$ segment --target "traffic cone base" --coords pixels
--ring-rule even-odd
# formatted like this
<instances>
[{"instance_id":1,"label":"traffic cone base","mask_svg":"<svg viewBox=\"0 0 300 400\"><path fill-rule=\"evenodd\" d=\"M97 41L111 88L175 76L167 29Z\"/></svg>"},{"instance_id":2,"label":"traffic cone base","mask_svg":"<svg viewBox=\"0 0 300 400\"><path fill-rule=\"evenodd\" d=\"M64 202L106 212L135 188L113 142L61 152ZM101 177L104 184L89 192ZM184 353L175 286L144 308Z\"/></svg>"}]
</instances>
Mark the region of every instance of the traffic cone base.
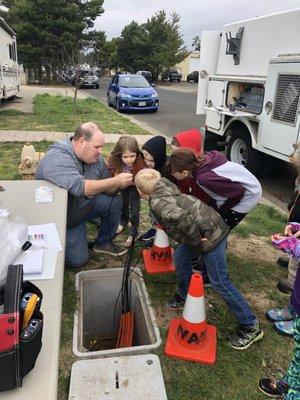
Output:
<instances>
[{"instance_id":1,"label":"traffic cone base","mask_svg":"<svg viewBox=\"0 0 300 400\"><path fill-rule=\"evenodd\" d=\"M169 255L166 253L161 252L161 254L157 253L156 256L159 260L159 256L164 258L162 261L161 265L159 265L159 262L153 263L153 249L144 249L143 252L143 257L146 270L148 274L153 274L166 273L173 272L175 271L175 267L172 260L173 260L173 256L174 250L175 249L171 248L171 254L170 258L169 256L170 262L166 264L166 260L164 259Z\"/></svg>"},{"instance_id":2,"label":"traffic cone base","mask_svg":"<svg viewBox=\"0 0 300 400\"><path fill-rule=\"evenodd\" d=\"M167 356L181 359L189 361L197 362L208 365L212 365L215 364L216 358L216 354L217 342L216 338L217 330L215 326L207 324L206 337L202 341L202 345L194 348L188 349L179 344L176 338L178 332L178 328L182 318L177 318L172 320L171 319L168 335L164 352Z\"/></svg>"}]
</instances>

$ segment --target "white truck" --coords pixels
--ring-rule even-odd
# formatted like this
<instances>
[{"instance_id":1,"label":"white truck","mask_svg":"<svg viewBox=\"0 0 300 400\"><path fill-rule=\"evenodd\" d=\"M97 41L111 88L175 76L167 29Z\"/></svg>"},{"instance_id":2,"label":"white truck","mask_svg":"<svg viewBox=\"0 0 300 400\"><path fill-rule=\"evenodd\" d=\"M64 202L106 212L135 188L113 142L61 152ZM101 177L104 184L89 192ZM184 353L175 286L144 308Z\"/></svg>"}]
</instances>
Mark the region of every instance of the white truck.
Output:
<instances>
[{"instance_id":1,"label":"white truck","mask_svg":"<svg viewBox=\"0 0 300 400\"><path fill-rule=\"evenodd\" d=\"M225 25L222 32L208 31L202 32L197 104L197 114L205 114L205 150L225 150L228 159L244 166L257 175L264 174L271 166L275 158L287 161L294 150L292 145L298 143L300 121L299 108L300 86L300 8Z\"/></svg>"},{"instance_id":2,"label":"white truck","mask_svg":"<svg viewBox=\"0 0 300 400\"><path fill-rule=\"evenodd\" d=\"M18 62L17 57L16 34L1 17L0 20L0 99L7 99L16 95L20 90L20 76Z\"/></svg>"}]
</instances>

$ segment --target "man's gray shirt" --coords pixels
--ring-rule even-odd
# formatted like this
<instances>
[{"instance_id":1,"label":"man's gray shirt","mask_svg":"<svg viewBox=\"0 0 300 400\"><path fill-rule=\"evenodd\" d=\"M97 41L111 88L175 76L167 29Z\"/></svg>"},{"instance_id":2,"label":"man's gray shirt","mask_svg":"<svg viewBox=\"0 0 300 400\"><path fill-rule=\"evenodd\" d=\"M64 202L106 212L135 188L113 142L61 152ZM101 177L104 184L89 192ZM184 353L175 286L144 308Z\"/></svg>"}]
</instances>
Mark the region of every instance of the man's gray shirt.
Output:
<instances>
[{"instance_id":1,"label":"man's gray shirt","mask_svg":"<svg viewBox=\"0 0 300 400\"><path fill-rule=\"evenodd\" d=\"M72 138L67 138L62 141L55 143L49 147L48 151L42 160L39 162L36 174L36 179L41 179L49 181L64 189L68 190L68 206L67 227L73 227L84 221L93 206L94 196L84 196L84 183L85 179L96 180L109 178L111 175L102 156L99 156L99 160L95 163L89 164L82 162L75 154L72 143Z\"/></svg>"}]
</instances>

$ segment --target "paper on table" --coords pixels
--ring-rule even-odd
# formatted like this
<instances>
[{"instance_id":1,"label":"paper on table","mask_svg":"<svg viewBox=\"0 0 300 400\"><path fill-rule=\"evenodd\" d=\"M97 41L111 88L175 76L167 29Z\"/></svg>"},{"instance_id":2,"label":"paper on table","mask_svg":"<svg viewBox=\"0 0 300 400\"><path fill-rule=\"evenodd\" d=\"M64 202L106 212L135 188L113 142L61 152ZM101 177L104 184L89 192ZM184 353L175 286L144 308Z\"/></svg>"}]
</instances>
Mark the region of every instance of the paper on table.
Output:
<instances>
[{"instance_id":1,"label":"paper on table","mask_svg":"<svg viewBox=\"0 0 300 400\"><path fill-rule=\"evenodd\" d=\"M42 247L50 249L50 248L55 249L60 252L62 249L61 243L58 234L55 223L47 223L49 224L35 225L29 225L28 228L28 235L32 236L37 235L35 236L40 237L40 235L43 235L44 239L43 240L44 244L42 246L40 240L34 241L36 240L31 240L31 242L39 247Z\"/></svg>"},{"instance_id":2,"label":"paper on table","mask_svg":"<svg viewBox=\"0 0 300 400\"><path fill-rule=\"evenodd\" d=\"M56 267L57 261L57 250L53 249L44 249L43 265L43 269L41 274L27 274L25 275L25 279L34 281L35 280L42 280L53 279L55 274Z\"/></svg>"},{"instance_id":3,"label":"paper on table","mask_svg":"<svg viewBox=\"0 0 300 400\"><path fill-rule=\"evenodd\" d=\"M26 251L15 261L15 264L23 264L23 270L24 274L41 274L43 269L43 249L30 249Z\"/></svg>"}]
</instances>

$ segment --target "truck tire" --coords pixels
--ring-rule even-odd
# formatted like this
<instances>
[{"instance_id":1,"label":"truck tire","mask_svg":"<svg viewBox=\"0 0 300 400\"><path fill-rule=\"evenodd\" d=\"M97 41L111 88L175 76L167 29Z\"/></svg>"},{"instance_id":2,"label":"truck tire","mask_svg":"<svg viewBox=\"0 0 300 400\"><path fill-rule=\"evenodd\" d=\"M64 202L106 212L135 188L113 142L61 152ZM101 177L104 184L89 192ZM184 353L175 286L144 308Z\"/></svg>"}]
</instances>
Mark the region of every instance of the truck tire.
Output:
<instances>
[{"instance_id":1,"label":"truck tire","mask_svg":"<svg viewBox=\"0 0 300 400\"><path fill-rule=\"evenodd\" d=\"M259 176L262 169L263 161L263 157L259 152L252 148L251 140L248 133L243 131L241 132L234 132L230 137L227 147L226 153L228 160L229 160L243 166L255 175Z\"/></svg>"},{"instance_id":2,"label":"truck tire","mask_svg":"<svg viewBox=\"0 0 300 400\"><path fill-rule=\"evenodd\" d=\"M223 151L224 149L224 147L222 147L218 146L218 142L222 142L223 140L223 138L221 136L211 132L207 131L205 132L204 147L204 151L209 151L214 150Z\"/></svg>"}]
</instances>

